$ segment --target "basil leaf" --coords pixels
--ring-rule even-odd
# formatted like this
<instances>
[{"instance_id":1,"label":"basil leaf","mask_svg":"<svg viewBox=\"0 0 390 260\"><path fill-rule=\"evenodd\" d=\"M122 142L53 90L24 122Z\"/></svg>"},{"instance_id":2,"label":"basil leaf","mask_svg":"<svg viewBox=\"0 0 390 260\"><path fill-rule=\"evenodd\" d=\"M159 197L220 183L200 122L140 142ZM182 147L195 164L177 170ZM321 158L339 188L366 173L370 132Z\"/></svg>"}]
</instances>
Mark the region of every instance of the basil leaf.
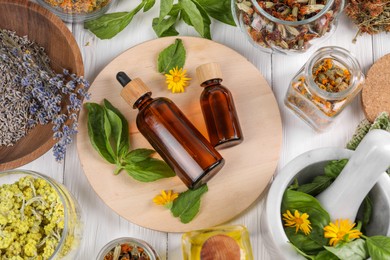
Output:
<instances>
[{"instance_id":1,"label":"basil leaf","mask_svg":"<svg viewBox=\"0 0 390 260\"><path fill-rule=\"evenodd\" d=\"M324 250L325 251L322 251L311 259L315 260L339 260L339 258L332 253L328 251Z\"/></svg>"},{"instance_id":2,"label":"basil leaf","mask_svg":"<svg viewBox=\"0 0 390 260\"><path fill-rule=\"evenodd\" d=\"M126 155L130 147L129 142L129 137L128 122L125 117L121 114L119 110L112 105L108 100L104 99L103 104L109 120L110 120L111 127L114 131L113 132L113 138L116 144L116 152L117 156L121 158Z\"/></svg>"},{"instance_id":3,"label":"basil leaf","mask_svg":"<svg viewBox=\"0 0 390 260\"><path fill-rule=\"evenodd\" d=\"M167 19L158 20L160 19L158 18L154 18L153 20L152 27L158 37L175 36L179 34L176 30L174 26L174 25L176 22L177 18L172 16Z\"/></svg>"},{"instance_id":4,"label":"basil leaf","mask_svg":"<svg viewBox=\"0 0 390 260\"><path fill-rule=\"evenodd\" d=\"M330 162L326 165L324 169L325 175L330 177L337 178L345 166L348 162L348 159L343 159L341 160L335 160Z\"/></svg>"},{"instance_id":5,"label":"basil leaf","mask_svg":"<svg viewBox=\"0 0 390 260\"><path fill-rule=\"evenodd\" d=\"M113 37L123 30L132 20L135 15L145 6L145 2L143 1L134 9L130 12L121 12L106 14L96 19L91 20L84 23L84 28L89 30L96 35L99 39L109 39Z\"/></svg>"},{"instance_id":6,"label":"basil leaf","mask_svg":"<svg viewBox=\"0 0 390 260\"><path fill-rule=\"evenodd\" d=\"M211 21L208 14L207 13L203 7L196 2L194 0L194 2L202 16L204 27L204 33L203 37L211 40L211 31L210 29Z\"/></svg>"},{"instance_id":7,"label":"basil leaf","mask_svg":"<svg viewBox=\"0 0 390 260\"><path fill-rule=\"evenodd\" d=\"M160 3L160 8L159 21L162 21L165 17L171 10L173 6L173 0L161 0Z\"/></svg>"},{"instance_id":8,"label":"basil leaf","mask_svg":"<svg viewBox=\"0 0 390 260\"><path fill-rule=\"evenodd\" d=\"M165 178L172 177L176 175L169 166L163 161L153 158L148 158L139 162L125 165L124 167L128 174L135 179L141 182L150 182Z\"/></svg>"},{"instance_id":9,"label":"basil leaf","mask_svg":"<svg viewBox=\"0 0 390 260\"><path fill-rule=\"evenodd\" d=\"M200 199L202 195L208 191L208 186L205 184L194 190L188 190L182 193L180 193L178 199L174 200L173 205L171 209L172 214L176 217L180 217L181 223L189 223L196 215L199 211L200 205Z\"/></svg>"},{"instance_id":10,"label":"basil leaf","mask_svg":"<svg viewBox=\"0 0 390 260\"><path fill-rule=\"evenodd\" d=\"M182 9L180 5L181 4L174 4L172 8L168 14L169 16L178 17L180 12Z\"/></svg>"},{"instance_id":11,"label":"basil leaf","mask_svg":"<svg viewBox=\"0 0 390 260\"><path fill-rule=\"evenodd\" d=\"M204 28L203 19L201 14L194 2L190 0L179 0L179 2L183 10L188 16L190 20L192 25L199 34L203 37L204 37Z\"/></svg>"},{"instance_id":12,"label":"basil leaf","mask_svg":"<svg viewBox=\"0 0 390 260\"><path fill-rule=\"evenodd\" d=\"M324 248L338 257L339 259L344 260L364 260L368 258L368 253L365 246L365 241L362 239L357 239L355 240L347 243L339 244L334 247L328 246L324 246ZM385 258L377 258L380 259L387 259Z\"/></svg>"},{"instance_id":13,"label":"basil leaf","mask_svg":"<svg viewBox=\"0 0 390 260\"><path fill-rule=\"evenodd\" d=\"M134 150L133 150L126 156L125 160L129 163L134 163L139 162L145 160L155 153L155 151L150 149L136 149Z\"/></svg>"},{"instance_id":14,"label":"basil leaf","mask_svg":"<svg viewBox=\"0 0 390 260\"><path fill-rule=\"evenodd\" d=\"M302 192L309 194L313 196L316 196L330 186L335 179L331 177L323 175L319 175L321 176L316 176L311 183L304 184L299 186L296 190Z\"/></svg>"},{"instance_id":15,"label":"basil leaf","mask_svg":"<svg viewBox=\"0 0 390 260\"><path fill-rule=\"evenodd\" d=\"M308 213L312 229L309 235L306 236L303 232L299 231L296 234L295 228L287 227L284 228L287 236L289 238L290 242L307 254L316 254L323 250L323 245L327 244L327 239L323 235L324 233L323 228L330 222L330 218L328 213L323 209L317 199L310 195L300 192L292 190L286 190L283 197L281 208L282 213L286 212L288 209L293 215L296 209L297 210L302 213Z\"/></svg>"},{"instance_id":16,"label":"basil leaf","mask_svg":"<svg viewBox=\"0 0 390 260\"><path fill-rule=\"evenodd\" d=\"M204 8L208 15L209 15L215 19L227 24L234 26L236 25L234 21L234 19L232 15L231 5L231 1L229 0L194 0L192 1L196 2Z\"/></svg>"},{"instance_id":17,"label":"basil leaf","mask_svg":"<svg viewBox=\"0 0 390 260\"><path fill-rule=\"evenodd\" d=\"M370 257L371 255L372 260L377 260L390 259L390 237L380 236L375 236L371 237L367 237L366 239L366 243L369 253Z\"/></svg>"},{"instance_id":18,"label":"basil leaf","mask_svg":"<svg viewBox=\"0 0 390 260\"><path fill-rule=\"evenodd\" d=\"M88 133L91 143L94 148L100 155L102 157L108 162L112 164L116 163L115 155L112 151L106 148L109 147L108 138L104 130L105 120L105 114L103 108L99 105L95 103L86 103L85 105L88 111Z\"/></svg>"},{"instance_id":19,"label":"basil leaf","mask_svg":"<svg viewBox=\"0 0 390 260\"><path fill-rule=\"evenodd\" d=\"M370 221L372 215L373 209L373 204L370 197L368 196L366 196L363 202L363 216L361 222L362 220L362 227L361 229L363 233L366 233L366 228Z\"/></svg>"},{"instance_id":20,"label":"basil leaf","mask_svg":"<svg viewBox=\"0 0 390 260\"><path fill-rule=\"evenodd\" d=\"M183 44L181 39L176 39L174 44L171 44L160 53L158 59L158 71L165 74L170 72L168 71L172 69L173 68L177 66L177 67L182 68L184 65L186 56L186 52Z\"/></svg>"},{"instance_id":21,"label":"basil leaf","mask_svg":"<svg viewBox=\"0 0 390 260\"><path fill-rule=\"evenodd\" d=\"M143 12L146 12L150 10L154 5L156 1L157 0L146 0L145 4L143 8Z\"/></svg>"}]
</instances>

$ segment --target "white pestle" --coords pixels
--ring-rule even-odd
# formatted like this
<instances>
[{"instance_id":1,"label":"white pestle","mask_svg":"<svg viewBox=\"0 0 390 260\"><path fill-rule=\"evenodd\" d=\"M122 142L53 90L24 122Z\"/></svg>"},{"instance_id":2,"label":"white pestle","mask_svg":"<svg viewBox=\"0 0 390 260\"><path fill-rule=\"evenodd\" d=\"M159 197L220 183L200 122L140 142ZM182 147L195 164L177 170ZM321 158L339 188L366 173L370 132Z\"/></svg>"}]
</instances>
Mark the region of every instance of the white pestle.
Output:
<instances>
[{"instance_id":1,"label":"white pestle","mask_svg":"<svg viewBox=\"0 0 390 260\"><path fill-rule=\"evenodd\" d=\"M365 137L359 145L346 165L340 174L330 186L316 197L319 201L324 209L328 212L332 221L339 219L349 219L354 222L359 208L363 200L375 184L381 175L385 173L386 169L390 166L390 133L383 130L371 130Z\"/></svg>"}]
</instances>

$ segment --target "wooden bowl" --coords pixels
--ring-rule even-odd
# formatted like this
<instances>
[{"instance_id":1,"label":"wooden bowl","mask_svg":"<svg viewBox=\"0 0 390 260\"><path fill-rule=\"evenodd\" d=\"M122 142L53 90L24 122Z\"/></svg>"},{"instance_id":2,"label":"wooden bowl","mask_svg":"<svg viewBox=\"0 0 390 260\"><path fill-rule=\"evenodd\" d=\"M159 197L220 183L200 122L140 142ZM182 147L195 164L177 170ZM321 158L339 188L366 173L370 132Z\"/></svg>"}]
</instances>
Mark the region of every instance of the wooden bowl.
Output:
<instances>
[{"instance_id":1,"label":"wooden bowl","mask_svg":"<svg viewBox=\"0 0 390 260\"><path fill-rule=\"evenodd\" d=\"M81 53L75 40L72 34L61 20L51 12L37 4L24 0L0 0L0 28L15 31L17 35L22 36L27 35L30 40L34 41L44 48L51 60L51 66L57 72L62 72L63 67L67 69L72 73L79 75L83 75L84 71ZM43 125L39 125L30 130L28 134L11 147L0 146L0 170L12 169L30 162L41 156L46 152L56 143L52 136L52 124Z\"/></svg>"}]
</instances>

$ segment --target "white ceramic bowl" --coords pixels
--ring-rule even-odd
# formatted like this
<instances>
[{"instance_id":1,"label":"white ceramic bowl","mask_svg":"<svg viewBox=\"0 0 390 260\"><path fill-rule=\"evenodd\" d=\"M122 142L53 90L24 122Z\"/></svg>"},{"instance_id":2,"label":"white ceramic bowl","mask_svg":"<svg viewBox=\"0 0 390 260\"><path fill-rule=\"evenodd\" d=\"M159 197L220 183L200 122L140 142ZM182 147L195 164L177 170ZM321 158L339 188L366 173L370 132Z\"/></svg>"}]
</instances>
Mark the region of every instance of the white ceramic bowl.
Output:
<instances>
[{"instance_id":1,"label":"white ceramic bowl","mask_svg":"<svg viewBox=\"0 0 390 260\"><path fill-rule=\"evenodd\" d=\"M272 259L300 260L305 258L298 254L288 241L288 239L284 231L281 216L281 203L284 192L288 186L292 183L296 177L301 184L312 180L314 177L323 173L324 166L331 160L337 160L351 157L354 151L338 148L322 148L309 151L295 158L282 169L273 182L267 195L265 207L261 219L261 228L268 251ZM370 192L373 204L373 213L370 224L367 227L367 235L385 235L390 236L390 178L383 174Z\"/></svg>"}]
</instances>

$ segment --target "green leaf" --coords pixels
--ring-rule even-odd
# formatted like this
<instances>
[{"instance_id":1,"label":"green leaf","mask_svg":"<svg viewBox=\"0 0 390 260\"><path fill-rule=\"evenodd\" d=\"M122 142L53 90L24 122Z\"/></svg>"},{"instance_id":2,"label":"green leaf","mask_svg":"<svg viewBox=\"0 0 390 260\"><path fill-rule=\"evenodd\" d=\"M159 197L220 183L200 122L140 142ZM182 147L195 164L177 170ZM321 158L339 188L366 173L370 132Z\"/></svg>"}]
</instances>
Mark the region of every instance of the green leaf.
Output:
<instances>
[{"instance_id":1,"label":"green leaf","mask_svg":"<svg viewBox=\"0 0 390 260\"><path fill-rule=\"evenodd\" d=\"M375 236L371 237L367 237L366 239L366 243L369 253L370 257L371 255L372 260L377 260L390 259L390 237L380 236Z\"/></svg>"},{"instance_id":2,"label":"green leaf","mask_svg":"<svg viewBox=\"0 0 390 260\"><path fill-rule=\"evenodd\" d=\"M169 13L173 7L173 0L161 0L160 3L160 8L159 21L162 21Z\"/></svg>"},{"instance_id":3,"label":"green leaf","mask_svg":"<svg viewBox=\"0 0 390 260\"><path fill-rule=\"evenodd\" d=\"M105 116L104 109L99 105L95 103L86 103L85 105L88 111L88 123L87 121L88 129L88 133L91 143L94 148L100 155L102 157L108 162L115 165L116 161L115 154L113 154L112 150L107 149L107 144L108 138L104 130L105 120Z\"/></svg>"},{"instance_id":4,"label":"green leaf","mask_svg":"<svg viewBox=\"0 0 390 260\"><path fill-rule=\"evenodd\" d=\"M363 216L361 222L362 220L362 232L365 233L367 225L369 224L372 215L373 209L373 204L370 197L368 196L366 196L363 202Z\"/></svg>"},{"instance_id":5,"label":"green leaf","mask_svg":"<svg viewBox=\"0 0 390 260\"><path fill-rule=\"evenodd\" d=\"M176 67L183 68L185 61L186 56L186 52L183 44L181 39L176 39L174 44L171 44L160 53L158 59L158 71L165 74L170 72L168 71L172 69L172 68Z\"/></svg>"},{"instance_id":6,"label":"green leaf","mask_svg":"<svg viewBox=\"0 0 390 260\"><path fill-rule=\"evenodd\" d=\"M231 5L231 1L229 0L193 0L195 3L195 1L204 8L208 15L209 15L215 19L227 24L234 26L236 25L232 14Z\"/></svg>"},{"instance_id":7,"label":"green leaf","mask_svg":"<svg viewBox=\"0 0 390 260\"><path fill-rule=\"evenodd\" d=\"M179 197L175 200L171 209L172 214L176 217L180 217L181 223L189 223L196 215L199 211L200 205L200 199L202 195L208 191L208 186L205 184L194 190L188 190L184 192L179 194Z\"/></svg>"},{"instance_id":8,"label":"green leaf","mask_svg":"<svg viewBox=\"0 0 390 260\"><path fill-rule=\"evenodd\" d=\"M125 160L129 163L136 163L145 160L155 153L155 151L151 149L134 149L126 156Z\"/></svg>"},{"instance_id":9,"label":"green leaf","mask_svg":"<svg viewBox=\"0 0 390 260\"><path fill-rule=\"evenodd\" d=\"M145 3L144 7L143 8L143 12L146 12L150 10L154 5L156 0L146 0Z\"/></svg>"},{"instance_id":10,"label":"green leaf","mask_svg":"<svg viewBox=\"0 0 390 260\"><path fill-rule=\"evenodd\" d=\"M116 143L116 147L117 155L120 158L127 154L130 147L129 142L129 137L128 122L125 117L121 114L119 110L112 105L107 99L104 99L103 104L109 120L110 120L111 127L114 131L113 132L114 137L113 137Z\"/></svg>"},{"instance_id":11,"label":"green leaf","mask_svg":"<svg viewBox=\"0 0 390 260\"><path fill-rule=\"evenodd\" d=\"M201 14L203 19L204 29L204 38L211 39L211 31L210 29L211 21L208 15L203 7L196 2L194 0L194 2Z\"/></svg>"},{"instance_id":12,"label":"green leaf","mask_svg":"<svg viewBox=\"0 0 390 260\"><path fill-rule=\"evenodd\" d=\"M99 39L110 39L116 35L124 29L132 20L135 15L142 9L145 4L144 0L134 9L130 12L121 12L106 14L96 19L91 20L84 23L84 28L89 30L96 35Z\"/></svg>"},{"instance_id":13,"label":"green leaf","mask_svg":"<svg viewBox=\"0 0 390 260\"><path fill-rule=\"evenodd\" d=\"M312 258L314 260L339 260L339 258L332 253L328 251L324 250L322 251Z\"/></svg>"},{"instance_id":14,"label":"green leaf","mask_svg":"<svg viewBox=\"0 0 390 260\"><path fill-rule=\"evenodd\" d=\"M195 3L190 0L179 0L179 2L184 12L186 13L190 20L192 25L199 34L203 37L205 37L203 18L198 8L195 4Z\"/></svg>"},{"instance_id":15,"label":"green leaf","mask_svg":"<svg viewBox=\"0 0 390 260\"><path fill-rule=\"evenodd\" d=\"M285 227L285 232L291 243L307 254L311 255L319 252L323 250L323 245L327 244L327 239L323 235L324 233L323 228L330 223L330 219L329 214L323 209L318 201L313 196L300 192L292 190L286 190L283 197L281 209L282 213L285 213L288 209L293 215L296 209L301 213L308 213L312 229L309 235L305 235L301 230L296 233L295 227Z\"/></svg>"},{"instance_id":16,"label":"green leaf","mask_svg":"<svg viewBox=\"0 0 390 260\"><path fill-rule=\"evenodd\" d=\"M178 17L180 13L180 12L182 9L180 5L181 4L174 4L172 8L168 14L169 16Z\"/></svg>"},{"instance_id":17,"label":"green leaf","mask_svg":"<svg viewBox=\"0 0 390 260\"><path fill-rule=\"evenodd\" d=\"M336 245L338 246L332 247L328 246L324 246L324 248L338 257L339 259L344 260L364 260L368 258L368 253L365 246L365 241L362 239L356 239L353 241L341 244ZM387 259L385 258L380 258L383 259Z\"/></svg>"},{"instance_id":18,"label":"green leaf","mask_svg":"<svg viewBox=\"0 0 390 260\"><path fill-rule=\"evenodd\" d=\"M162 19L160 22L159 18L154 18L153 21L152 25L153 29L158 37L174 36L178 35L178 33L175 28L174 25L176 22L177 18L172 16L166 19Z\"/></svg>"},{"instance_id":19,"label":"green leaf","mask_svg":"<svg viewBox=\"0 0 390 260\"><path fill-rule=\"evenodd\" d=\"M326 165L324 169L325 175L330 177L337 178L339 174L340 174L342 170L348 162L348 159L342 159L340 160L335 160L330 162Z\"/></svg>"},{"instance_id":20,"label":"green leaf","mask_svg":"<svg viewBox=\"0 0 390 260\"><path fill-rule=\"evenodd\" d=\"M163 161L153 158L147 158L139 162L125 165L125 169L130 176L137 180L141 182L150 182L165 178L172 177L176 175L171 168Z\"/></svg>"}]
</instances>

